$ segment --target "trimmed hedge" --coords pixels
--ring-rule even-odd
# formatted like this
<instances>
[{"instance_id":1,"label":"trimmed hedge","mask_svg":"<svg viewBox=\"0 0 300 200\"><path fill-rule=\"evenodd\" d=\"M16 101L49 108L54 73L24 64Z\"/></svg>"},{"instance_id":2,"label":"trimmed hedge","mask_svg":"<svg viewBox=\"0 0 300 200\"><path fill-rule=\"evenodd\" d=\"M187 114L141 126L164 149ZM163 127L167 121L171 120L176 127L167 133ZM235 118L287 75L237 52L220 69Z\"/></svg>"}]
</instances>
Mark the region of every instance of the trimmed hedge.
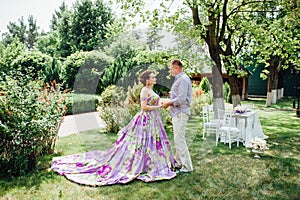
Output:
<instances>
[{"instance_id":1,"label":"trimmed hedge","mask_svg":"<svg viewBox=\"0 0 300 200\"><path fill-rule=\"evenodd\" d=\"M100 100L101 99L99 95L83 94L72 94L72 93L67 95L67 102L66 107L67 107L66 111L66 115L77 114L79 113L94 112L96 111L99 104Z\"/></svg>"}]
</instances>

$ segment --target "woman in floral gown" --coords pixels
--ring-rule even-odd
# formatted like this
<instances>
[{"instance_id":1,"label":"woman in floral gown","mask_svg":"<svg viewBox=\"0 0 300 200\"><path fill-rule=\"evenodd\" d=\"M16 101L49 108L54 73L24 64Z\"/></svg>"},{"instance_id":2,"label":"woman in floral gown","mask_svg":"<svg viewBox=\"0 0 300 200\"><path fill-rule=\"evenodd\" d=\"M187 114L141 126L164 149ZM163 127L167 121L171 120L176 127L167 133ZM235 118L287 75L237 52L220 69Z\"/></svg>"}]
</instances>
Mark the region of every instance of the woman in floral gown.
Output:
<instances>
[{"instance_id":1,"label":"woman in floral gown","mask_svg":"<svg viewBox=\"0 0 300 200\"><path fill-rule=\"evenodd\" d=\"M174 160L169 141L159 113L157 109L161 107L159 104L159 96L151 89L156 82L155 74L151 71L147 70L141 74L140 79L144 86L141 91L140 95L141 101L141 111L137 113L129 123L118 133L119 137L110 149L105 152L99 150L78 154L53 158L51 166L52 170L72 181L81 184L95 186L99 186L115 184L124 184L136 179L146 182L150 182L160 180L171 179L175 177L176 173L172 171L174 164Z\"/></svg>"}]
</instances>

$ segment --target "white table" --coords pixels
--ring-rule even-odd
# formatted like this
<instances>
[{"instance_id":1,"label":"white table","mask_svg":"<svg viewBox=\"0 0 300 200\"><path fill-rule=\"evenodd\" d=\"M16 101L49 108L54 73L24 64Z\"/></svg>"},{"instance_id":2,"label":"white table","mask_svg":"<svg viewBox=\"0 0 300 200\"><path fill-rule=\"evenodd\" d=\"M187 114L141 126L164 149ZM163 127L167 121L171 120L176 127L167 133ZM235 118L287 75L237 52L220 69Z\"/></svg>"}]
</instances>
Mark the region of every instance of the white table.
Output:
<instances>
[{"instance_id":1,"label":"white table","mask_svg":"<svg viewBox=\"0 0 300 200\"><path fill-rule=\"evenodd\" d=\"M247 112L240 114L235 114L231 116L235 119L236 125L240 130L240 137L242 140L245 147L249 147L250 144L252 139L253 139L256 137L264 139L268 138L268 136L264 135L260 121L258 115L256 111L249 111L251 112Z\"/></svg>"}]
</instances>

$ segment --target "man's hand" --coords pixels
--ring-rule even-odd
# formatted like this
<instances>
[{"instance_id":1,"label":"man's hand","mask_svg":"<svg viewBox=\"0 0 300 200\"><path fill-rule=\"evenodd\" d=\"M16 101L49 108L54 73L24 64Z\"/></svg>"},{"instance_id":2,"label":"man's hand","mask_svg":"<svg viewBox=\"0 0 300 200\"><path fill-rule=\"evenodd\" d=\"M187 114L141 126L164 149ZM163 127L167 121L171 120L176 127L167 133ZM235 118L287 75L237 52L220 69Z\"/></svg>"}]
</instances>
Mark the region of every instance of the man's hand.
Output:
<instances>
[{"instance_id":1,"label":"man's hand","mask_svg":"<svg viewBox=\"0 0 300 200\"><path fill-rule=\"evenodd\" d=\"M166 102L163 102L161 105L161 107L166 109L167 108L172 105L172 102L170 101Z\"/></svg>"}]
</instances>

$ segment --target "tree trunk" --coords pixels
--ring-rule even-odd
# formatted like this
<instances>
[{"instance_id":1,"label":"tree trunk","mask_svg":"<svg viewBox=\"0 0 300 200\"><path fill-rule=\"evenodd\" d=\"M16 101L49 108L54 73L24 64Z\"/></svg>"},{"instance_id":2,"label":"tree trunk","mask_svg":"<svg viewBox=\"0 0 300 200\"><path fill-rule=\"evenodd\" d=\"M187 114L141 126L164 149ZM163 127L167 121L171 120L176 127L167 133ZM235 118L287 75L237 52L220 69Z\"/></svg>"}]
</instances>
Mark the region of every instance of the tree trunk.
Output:
<instances>
[{"instance_id":1,"label":"tree trunk","mask_svg":"<svg viewBox=\"0 0 300 200\"><path fill-rule=\"evenodd\" d=\"M223 95L223 86L222 67L220 54L221 50L220 43L217 36L218 35L216 30L217 20L214 14L212 12L209 16L209 18L210 24L206 26L206 34L202 34L201 36L205 41L208 46L211 59L212 59L212 78L213 102L213 106L215 117L216 119L218 112L218 110L225 110L225 105ZM192 13L193 17L193 22L194 26L202 25L201 24L201 23L199 15L198 6L191 6Z\"/></svg>"},{"instance_id":2,"label":"tree trunk","mask_svg":"<svg viewBox=\"0 0 300 200\"><path fill-rule=\"evenodd\" d=\"M220 73L220 71L217 66L213 66L212 71L212 82L213 98L214 100L213 105L214 113L214 117L217 118L218 110L225 110L225 105L223 95L223 80L222 73Z\"/></svg>"},{"instance_id":3,"label":"tree trunk","mask_svg":"<svg viewBox=\"0 0 300 200\"><path fill-rule=\"evenodd\" d=\"M279 76L279 72L281 68L281 61L280 57L276 56L273 56L269 61L269 75L267 89L267 95L266 106L270 106L273 102L274 105L277 101L277 95L275 95L277 91L278 81ZM273 89L273 93L272 91Z\"/></svg>"},{"instance_id":4,"label":"tree trunk","mask_svg":"<svg viewBox=\"0 0 300 200\"><path fill-rule=\"evenodd\" d=\"M238 85L239 85L236 75L232 75L228 77L228 79L231 91L232 99L233 108L240 104L241 100L239 92L239 88Z\"/></svg>"},{"instance_id":5,"label":"tree trunk","mask_svg":"<svg viewBox=\"0 0 300 200\"><path fill-rule=\"evenodd\" d=\"M247 100L248 98L248 77L246 76L242 78L242 99L240 100Z\"/></svg>"},{"instance_id":6,"label":"tree trunk","mask_svg":"<svg viewBox=\"0 0 300 200\"><path fill-rule=\"evenodd\" d=\"M217 118L218 110L225 110L225 106L223 94L223 83L221 59L217 49L216 43L210 41L214 41L217 39L214 37L209 39L210 42L208 44L210 56L212 60L213 60L215 64L213 64L212 69L212 80L213 100L214 117Z\"/></svg>"},{"instance_id":7,"label":"tree trunk","mask_svg":"<svg viewBox=\"0 0 300 200\"><path fill-rule=\"evenodd\" d=\"M281 99L283 97L284 83L284 77L286 70L280 70L278 80L278 84L277 88L278 92L278 96L279 98L277 99Z\"/></svg>"}]
</instances>

